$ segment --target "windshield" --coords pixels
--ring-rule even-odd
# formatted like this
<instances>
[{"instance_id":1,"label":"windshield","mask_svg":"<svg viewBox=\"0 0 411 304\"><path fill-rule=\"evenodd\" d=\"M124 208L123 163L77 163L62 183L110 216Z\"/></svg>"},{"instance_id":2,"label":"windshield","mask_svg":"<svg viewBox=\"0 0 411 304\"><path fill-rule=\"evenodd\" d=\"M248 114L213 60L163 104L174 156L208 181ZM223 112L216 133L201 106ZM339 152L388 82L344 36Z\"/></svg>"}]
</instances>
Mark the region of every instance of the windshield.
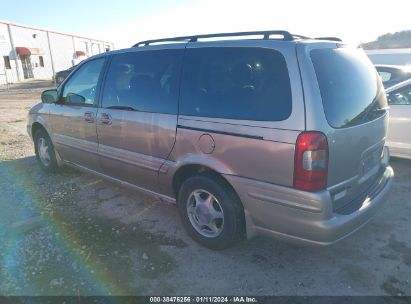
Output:
<instances>
[{"instance_id":1,"label":"windshield","mask_svg":"<svg viewBox=\"0 0 411 304\"><path fill-rule=\"evenodd\" d=\"M311 58L314 66L320 89L324 109L327 120L330 125L335 128L343 128L361 124L374 119L382 115L387 107L386 95L375 68L362 49L352 48L342 48L328 49L316 49L311 51Z\"/></svg>"}]
</instances>

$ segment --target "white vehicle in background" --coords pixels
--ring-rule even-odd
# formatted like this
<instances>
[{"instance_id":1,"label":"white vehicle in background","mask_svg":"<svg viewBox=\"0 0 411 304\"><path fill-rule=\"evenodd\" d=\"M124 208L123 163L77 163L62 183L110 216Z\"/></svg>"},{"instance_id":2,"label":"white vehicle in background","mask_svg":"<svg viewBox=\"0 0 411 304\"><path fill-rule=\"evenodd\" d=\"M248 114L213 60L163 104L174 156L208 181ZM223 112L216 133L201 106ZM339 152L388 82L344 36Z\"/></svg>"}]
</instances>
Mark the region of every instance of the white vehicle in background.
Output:
<instances>
[{"instance_id":1,"label":"white vehicle in background","mask_svg":"<svg viewBox=\"0 0 411 304\"><path fill-rule=\"evenodd\" d=\"M375 66L377 71L382 79L385 88L389 88L393 86L406 80L411 79L411 67L409 66L391 65L386 65L376 64Z\"/></svg>"},{"instance_id":2,"label":"white vehicle in background","mask_svg":"<svg viewBox=\"0 0 411 304\"><path fill-rule=\"evenodd\" d=\"M411 159L411 79L409 79L386 89L388 102L390 107L390 113L388 133L386 143L389 147L391 156Z\"/></svg>"}]
</instances>

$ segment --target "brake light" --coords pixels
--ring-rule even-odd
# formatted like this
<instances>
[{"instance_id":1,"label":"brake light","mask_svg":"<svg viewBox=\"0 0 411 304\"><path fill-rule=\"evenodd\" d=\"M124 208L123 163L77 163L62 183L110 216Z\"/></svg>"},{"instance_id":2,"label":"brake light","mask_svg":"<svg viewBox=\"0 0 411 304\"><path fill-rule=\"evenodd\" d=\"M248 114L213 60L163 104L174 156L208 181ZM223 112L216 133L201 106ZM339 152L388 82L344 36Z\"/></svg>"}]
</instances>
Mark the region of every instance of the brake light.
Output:
<instances>
[{"instance_id":1,"label":"brake light","mask_svg":"<svg viewBox=\"0 0 411 304\"><path fill-rule=\"evenodd\" d=\"M302 132L297 138L295 154L294 175L294 187L301 190L310 191L318 191L326 188L328 167L328 144L325 135L319 132Z\"/></svg>"}]
</instances>

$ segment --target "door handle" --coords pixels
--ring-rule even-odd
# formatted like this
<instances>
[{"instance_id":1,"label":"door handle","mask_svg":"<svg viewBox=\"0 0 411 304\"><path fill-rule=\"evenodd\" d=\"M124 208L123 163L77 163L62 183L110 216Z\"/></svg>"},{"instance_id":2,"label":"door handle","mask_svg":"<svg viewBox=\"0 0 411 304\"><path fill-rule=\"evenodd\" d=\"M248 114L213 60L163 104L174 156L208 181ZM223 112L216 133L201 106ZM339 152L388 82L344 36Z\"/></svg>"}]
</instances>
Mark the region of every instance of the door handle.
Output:
<instances>
[{"instance_id":1,"label":"door handle","mask_svg":"<svg viewBox=\"0 0 411 304\"><path fill-rule=\"evenodd\" d=\"M112 124L112 118L110 114L106 113L101 113L99 120L101 124L110 125Z\"/></svg>"},{"instance_id":2,"label":"door handle","mask_svg":"<svg viewBox=\"0 0 411 304\"><path fill-rule=\"evenodd\" d=\"M92 112L85 112L84 115L84 120L89 123L93 123L95 121L94 117L94 113Z\"/></svg>"}]
</instances>

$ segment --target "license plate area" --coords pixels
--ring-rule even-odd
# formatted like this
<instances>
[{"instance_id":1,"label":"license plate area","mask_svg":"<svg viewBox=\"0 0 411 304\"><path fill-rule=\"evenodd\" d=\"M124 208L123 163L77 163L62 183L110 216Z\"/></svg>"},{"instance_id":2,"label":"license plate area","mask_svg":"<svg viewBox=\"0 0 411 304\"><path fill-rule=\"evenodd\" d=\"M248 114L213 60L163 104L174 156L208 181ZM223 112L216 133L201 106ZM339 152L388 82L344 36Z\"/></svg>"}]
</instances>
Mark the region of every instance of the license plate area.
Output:
<instances>
[{"instance_id":1,"label":"license plate area","mask_svg":"<svg viewBox=\"0 0 411 304\"><path fill-rule=\"evenodd\" d=\"M363 156L361 160L360 169L360 176L359 183L363 183L378 172L381 164L383 148L383 144L378 146L371 150L368 150Z\"/></svg>"}]
</instances>

